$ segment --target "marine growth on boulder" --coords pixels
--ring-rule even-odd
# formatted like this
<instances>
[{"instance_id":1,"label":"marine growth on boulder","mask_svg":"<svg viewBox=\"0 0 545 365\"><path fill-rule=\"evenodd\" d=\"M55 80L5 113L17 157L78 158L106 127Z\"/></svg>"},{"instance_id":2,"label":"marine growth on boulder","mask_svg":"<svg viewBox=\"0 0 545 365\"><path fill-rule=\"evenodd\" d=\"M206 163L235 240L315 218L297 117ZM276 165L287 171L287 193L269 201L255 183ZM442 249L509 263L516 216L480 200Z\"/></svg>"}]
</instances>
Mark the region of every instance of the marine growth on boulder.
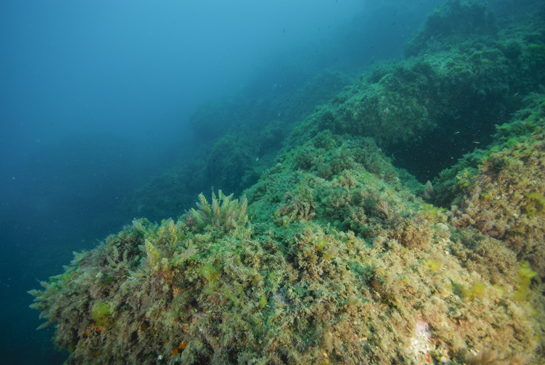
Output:
<instances>
[{"instance_id":1,"label":"marine growth on boulder","mask_svg":"<svg viewBox=\"0 0 545 365\"><path fill-rule=\"evenodd\" d=\"M534 273L526 263L517 262L516 254L501 242L472 228L456 228L448 223L448 213L424 202L402 185L397 172L369 138L335 136L326 131L288 155L247 192L249 199L234 200L221 192L209 202L202 194L200 205L178 219L155 224L141 218L91 252L79 253L64 274L52 278L43 291L32 291L36 298L35 306L48 320L43 326L56 323L55 343L70 352L68 363L100 362L109 363L383 363L440 361L458 363L502 349L502 359L531 359L541 347L543 304ZM304 163L311 158L316 164Z\"/></svg>"}]
</instances>

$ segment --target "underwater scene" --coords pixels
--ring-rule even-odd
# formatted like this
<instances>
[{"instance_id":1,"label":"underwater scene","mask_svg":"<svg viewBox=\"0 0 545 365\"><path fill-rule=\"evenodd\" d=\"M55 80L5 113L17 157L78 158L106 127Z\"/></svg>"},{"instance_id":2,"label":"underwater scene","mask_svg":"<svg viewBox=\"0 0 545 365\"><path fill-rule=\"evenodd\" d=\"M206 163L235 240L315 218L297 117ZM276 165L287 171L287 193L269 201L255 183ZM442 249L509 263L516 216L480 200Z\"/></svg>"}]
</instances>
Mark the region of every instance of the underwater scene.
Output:
<instances>
[{"instance_id":1,"label":"underwater scene","mask_svg":"<svg viewBox=\"0 0 545 365\"><path fill-rule=\"evenodd\" d=\"M4 63L2 94L2 205L0 213L1 251L1 364L475 364L516 365L545 364L545 109L545 2L541 0L439 1L424 0L358 1L220 2L209 0L193 9L174 2L139 4L121 1L113 10L67 3L51 11L47 37L35 45L45 54L64 48L57 36L71 44L59 62L29 53L23 58L7 30L18 29L31 39L43 29L38 25L4 25L3 48L13 51ZM2 13L33 20L41 9L3 7ZM84 24L89 38L64 31L63 22ZM117 11L135 22L125 26L114 15ZM106 40L124 34L125 42ZM177 23L177 11L188 21ZM31 62L45 63L43 71ZM95 47L91 58L85 47Z\"/></svg>"}]
</instances>

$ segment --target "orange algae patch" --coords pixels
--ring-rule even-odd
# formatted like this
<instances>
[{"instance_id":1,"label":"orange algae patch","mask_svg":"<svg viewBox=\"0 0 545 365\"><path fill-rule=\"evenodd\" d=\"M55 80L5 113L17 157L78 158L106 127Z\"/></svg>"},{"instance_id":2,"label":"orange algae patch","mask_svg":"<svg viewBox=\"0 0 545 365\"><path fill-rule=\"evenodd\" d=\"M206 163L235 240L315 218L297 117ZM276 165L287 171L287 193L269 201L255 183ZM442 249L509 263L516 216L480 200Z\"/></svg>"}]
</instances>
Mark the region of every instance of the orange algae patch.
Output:
<instances>
[{"instance_id":1,"label":"orange algae patch","mask_svg":"<svg viewBox=\"0 0 545 365\"><path fill-rule=\"evenodd\" d=\"M179 351L184 350L188 342L184 341L180 343L180 345L172 350L172 355L177 355Z\"/></svg>"}]
</instances>

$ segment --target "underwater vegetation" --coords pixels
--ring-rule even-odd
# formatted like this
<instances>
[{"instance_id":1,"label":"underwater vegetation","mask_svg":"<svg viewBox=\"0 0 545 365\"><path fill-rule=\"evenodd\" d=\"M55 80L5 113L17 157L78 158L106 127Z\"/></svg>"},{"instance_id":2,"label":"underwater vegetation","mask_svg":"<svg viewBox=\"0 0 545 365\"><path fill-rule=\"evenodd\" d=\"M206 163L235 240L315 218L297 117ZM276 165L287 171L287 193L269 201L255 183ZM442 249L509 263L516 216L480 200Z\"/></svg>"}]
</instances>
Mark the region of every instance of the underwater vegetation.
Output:
<instances>
[{"instance_id":1,"label":"underwater vegetation","mask_svg":"<svg viewBox=\"0 0 545 365\"><path fill-rule=\"evenodd\" d=\"M449 214L452 222L455 226L473 226L486 235L500 239L523 260L528 260L541 277L545 276L545 136L545 95L534 93L525 98L523 108L516 112L510 122L497 127L494 143L486 150L479 150L467 155L453 167L442 172L435 185L437 193L436 199L439 204L451 206Z\"/></svg>"},{"instance_id":2,"label":"underwater vegetation","mask_svg":"<svg viewBox=\"0 0 545 365\"><path fill-rule=\"evenodd\" d=\"M212 137L205 163L189 162L156 179L151 185L165 189L160 204L175 204L167 195L175 190L171 181L184 181L185 196L200 186L186 175L205 182L208 175L221 175L221 189L241 190L239 182L251 183L238 200L224 193L200 194L196 206L177 218L154 223L142 217L89 252L77 253L65 272L41 283L44 289L29 291L35 298L34 307L45 321L41 328L53 325L55 346L70 353L66 364L399 364L541 364L544 359L545 303L541 279L545 276L544 94L539 92L540 76L532 76L544 61L538 57L544 40L540 34L514 27L508 37L495 27L495 21L484 5L448 0L409 42L416 56L373 70L312 111L286 136L274 132L282 123L276 120L239 140L229 127ZM469 112L478 104L497 117L497 131L490 146L473 151L425 186L393 163L380 148L404 143L450 123L477 123L479 114ZM486 23L475 31L462 23L443 33L447 47L429 46L436 25L466 19L468 13ZM261 167L250 164L256 152L248 148L252 136L270 141ZM501 117L496 105L505 101L505 110L512 111L511 121ZM466 41L448 44L449 35L457 37L467 31ZM145 202L150 205L159 193L154 193Z\"/></svg>"},{"instance_id":3,"label":"underwater vegetation","mask_svg":"<svg viewBox=\"0 0 545 365\"><path fill-rule=\"evenodd\" d=\"M500 241L470 228L454 228L437 214L430 214L425 202L403 186L396 171L370 138L335 136L326 131L288 155L248 191L248 202L219 193L208 200L202 195L197 207L176 220L168 219L157 225L141 218L90 252L79 253L63 275L51 278L42 291L31 291L47 325L56 324L54 341L59 348L70 350L68 364L92 362L109 363L382 363L440 361L456 363L501 349L502 356L509 359L532 358L539 354L543 329L543 303L538 280L528 263L518 263L515 253ZM306 157L321 162L315 165L305 165Z\"/></svg>"},{"instance_id":4,"label":"underwater vegetation","mask_svg":"<svg viewBox=\"0 0 545 365\"><path fill-rule=\"evenodd\" d=\"M346 87L327 104L321 106L298 126L290 137L292 147L326 129L339 134L347 133L353 135L372 136L382 148L388 148L394 145L408 143L425 136L436 129L455 132L471 131L477 128L493 129L492 119L497 125L499 120L507 121L504 115L515 111L521 106L518 93L540 92L545 77L539 70L545 68L545 58L537 54L545 48L545 39L542 33L530 33L521 29L512 29L510 34L501 33L498 37L473 35L462 42L452 40L453 44L442 42L427 53L420 53L398 62L377 66L369 75ZM418 38L429 29L431 16L424 27L412 39ZM459 1L448 1L447 5L459 4ZM473 4L480 9L483 5Z\"/></svg>"},{"instance_id":5,"label":"underwater vegetation","mask_svg":"<svg viewBox=\"0 0 545 365\"><path fill-rule=\"evenodd\" d=\"M447 136L456 136L456 142L448 145L451 154L457 158L474 149L477 137L494 133L494 125L508 123L510 115L522 107L523 96L533 92L541 92L545 81L545 27L539 19L531 17L533 28L516 23L499 31L492 14L484 5L474 2L448 1L440 9L441 22L434 21L435 11L411 39L436 39L439 35L441 40L427 44L416 54L397 62L379 63L367 73L351 79L339 72L323 71L298 90L278 97L251 99L246 96L232 97L206 103L191 115L190 122L195 135L204 142L182 158L170 171L158 176L124 199L123 208L133 216L143 215L156 220L179 214L180 209L190 207L197 195L213 186L238 195L257 181L262 174L276 163L277 156L301 145L321 131L328 130L334 133L372 137L386 153L395 149L402 151L423 140L429 150L444 151ZM488 18L485 32L471 19ZM451 24L452 31L443 34L440 24ZM453 161L445 157L443 168L450 167Z\"/></svg>"},{"instance_id":6,"label":"underwater vegetation","mask_svg":"<svg viewBox=\"0 0 545 365\"><path fill-rule=\"evenodd\" d=\"M434 50L434 48L443 48L447 46L466 41L468 37L494 35L498 33L499 29L494 13L488 10L488 5L474 1L468 2L456 0L449 0L444 3L428 16L427 20L421 27L415 36L414 36L405 44L405 54L407 57L414 56L421 52Z\"/></svg>"}]
</instances>

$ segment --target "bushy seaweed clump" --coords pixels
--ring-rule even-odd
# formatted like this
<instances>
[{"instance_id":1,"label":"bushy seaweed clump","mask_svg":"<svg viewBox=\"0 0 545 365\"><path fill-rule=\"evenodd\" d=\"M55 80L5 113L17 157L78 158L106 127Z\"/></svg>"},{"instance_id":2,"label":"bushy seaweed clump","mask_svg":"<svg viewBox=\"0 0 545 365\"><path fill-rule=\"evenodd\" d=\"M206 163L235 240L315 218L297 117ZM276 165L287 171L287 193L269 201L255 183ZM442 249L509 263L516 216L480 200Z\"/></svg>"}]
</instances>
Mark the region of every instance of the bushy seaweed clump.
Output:
<instances>
[{"instance_id":1,"label":"bushy seaweed clump","mask_svg":"<svg viewBox=\"0 0 545 365\"><path fill-rule=\"evenodd\" d=\"M401 184L398 174L370 140L335 136L324 132L287 156L248 192L250 204L236 202L221 193L209 203L202 195L199 207L175 221L170 219L155 225L142 218L89 253L79 254L63 275L52 278L43 291L31 291L37 297L34 306L49 320L43 325L57 324L54 341L59 348L70 350L69 364L85 363L92 359L104 363L253 363L272 364L357 363L440 362L463 363L469 357L502 349L502 359L540 356L543 306L529 266L518 266L514 253L496 240L471 229L454 230L436 214L429 214L423 202ZM307 166L307 159L320 162Z\"/></svg>"},{"instance_id":2,"label":"bushy seaweed clump","mask_svg":"<svg viewBox=\"0 0 545 365\"><path fill-rule=\"evenodd\" d=\"M205 228L208 224L216 229L220 229L227 231L247 223L247 217L246 213L248 201L244 195L239 203L238 199L233 200L233 194L225 196L220 189L218 199L213 192L211 206L203 194L199 195L200 203L197 203L199 210L192 209L187 215L187 223L201 229Z\"/></svg>"}]
</instances>

